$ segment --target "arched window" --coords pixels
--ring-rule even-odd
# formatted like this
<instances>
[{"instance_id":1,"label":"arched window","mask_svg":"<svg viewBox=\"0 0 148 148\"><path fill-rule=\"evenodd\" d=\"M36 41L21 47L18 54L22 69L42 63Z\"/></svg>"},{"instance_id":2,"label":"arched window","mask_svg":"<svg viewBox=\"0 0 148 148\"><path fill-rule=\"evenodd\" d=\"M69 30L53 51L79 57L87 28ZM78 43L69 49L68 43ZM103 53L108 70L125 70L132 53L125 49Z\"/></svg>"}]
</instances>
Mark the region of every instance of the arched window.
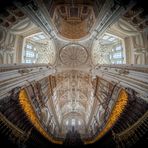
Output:
<instances>
[{"instance_id":1,"label":"arched window","mask_svg":"<svg viewBox=\"0 0 148 148\"><path fill-rule=\"evenodd\" d=\"M68 127L69 122L67 119L66 124Z\"/></svg>"},{"instance_id":2,"label":"arched window","mask_svg":"<svg viewBox=\"0 0 148 148\"><path fill-rule=\"evenodd\" d=\"M79 127L81 125L81 121L79 119L78 123Z\"/></svg>"},{"instance_id":3,"label":"arched window","mask_svg":"<svg viewBox=\"0 0 148 148\"><path fill-rule=\"evenodd\" d=\"M94 65L99 64L123 64L124 59L123 48L122 41L121 39L110 34L105 33L102 38L99 39L94 41L92 49L92 60Z\"/></svg>"},{"instance_id":4,"label":"arched window","mask_svg":"<svg viewBox=\"0 0 148 148\"><path fill-rule=\"evenodd\" d=\"M75 119L72 119L72 123L71 121L73 127L74 125L75 127Z\"/></svg>"},{"instance_id":5,"label":"arched window","mask_svg":"<svg viewBox=\"0 0 148 148\"><path fill-rule=\"evenodd\" d=\"M27 37L25 41L24 56L24 62L27 63L47 63L53 65L55 61L56 57L55 47L53 41L51 40L47 37L46 36L42 31L41 33L39 33L30 37Z\"/></svg>"}]
</instances>

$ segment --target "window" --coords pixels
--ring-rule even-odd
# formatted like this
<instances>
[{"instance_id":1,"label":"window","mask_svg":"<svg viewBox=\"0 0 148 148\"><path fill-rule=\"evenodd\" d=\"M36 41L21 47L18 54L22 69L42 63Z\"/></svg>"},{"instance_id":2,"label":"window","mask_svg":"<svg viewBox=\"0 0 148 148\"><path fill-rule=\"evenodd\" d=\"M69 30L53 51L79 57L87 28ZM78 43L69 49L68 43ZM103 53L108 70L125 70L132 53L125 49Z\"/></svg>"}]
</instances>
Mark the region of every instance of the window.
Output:
<instances>
[{"instance_id":1,"label":"window","mask_svg":"<svg viewBox=\"0 0 148 148\"><path fill-rule=\"evenodd\" d=\"M33 44L29 42L27 42L25 48L25 56L24 57L25 63L36 63L36 48L34 48Z\"/></svg>"},{"instance_id":2,"label":"window","mask_svg":"<svg viewBox=\"0 0 148 148\"><path fill-rule=\"evenodd\" d=\"M78 121L78 125L80 126L81 125L81 121Z\"/></svg>"},{"instance_id":3,"label":"window","mask_svg":"<svg viewBox=\"0 0 148 148\"><path fill-rule=\"evenodd\" d=\"M41 39L36 36L34 36L33 39L35 40L39 40Z\"/></svg>"},{"instance_id":4,"label":"window","mask_svg":"<svg viewBox=\"0 0 148 148\"><path fill-rule=\"evenodd\" d=\"M31 63L31 59L26 59L25 63Z\"/></svg>"},{"instance_id":5,"label":"window","mask_svg":"<svg viewBox=\"0 0 148 148\"><path fill-rule=\"evenodd\" d=\"M121 58L122 56L120 51L119 53L115 53L113 54L113 58L117 59L115 58Z\"/></svg>"},{"instance_id":6,"label":"window","mask_svg":"<svg viewBox=\"0 0 148 148\"><path fill-rule=\"evenodd\" d=\"M107 40L109 41L114 41L115 39L116 38L112 37Z\"/></svg>"},{"instance_id":7,"label":"window","mask_svg":"<svg viewBox=\"0 0 148 148\"><path fill-rule=\"evenodd\" d=\"M93 63L96 64L107 64L111 63L118 64L122 64L124 60L124 56L123 51L124 51L123 44L121 39L115 36L111 35L107 33L105 33L102 38L100 38L93 43L92 55Z\"/></svg>"},{"instance_id":8,"label":"window","mask_svg":"<svg viewBox=\"0 0 148 148\"><path fill-rule=\"evenodd\" d=\"M69 122L69 121L67 119L66 124L67 126Z\"/></svg>"},{"instance_id":9,"label":"window","mask_svg":"<svg viewBox=\"0 0 148 148\"><path fill-rule=\"evenodd\" d=\"M110 54L110 60L112 64L122 64L123 62L123 50L121 42L120 41L120 45L119 43L113 46Z\"/></svg>"},{"instance_id":10,"label":"window","mask_svg":"<svg viewBox=\"0 0 148 148\"><path fill-rule=\"evenodd\" d=\"M75 126L75 119L72 119L72 126Z\"/></svg>"},{"instance_id":11,"label":"window","mask_svg":"<svg viewBox=\"0 0 148 148\"><path fill-rule=\"evenodd\" d=\"M117 64L122 64L122 63L121 59L120 61L117 61Z\"/></svg>"},{"instance_id":12,"label":"window","mask_svg":"<svg viewBox=\"0 0 148 148\"><path fill-rule=\"evenodd\" d=\"M22 56L23 56L23 61L21 61L26 63L28 61L29 64L30 62L27 60L30 59L31 61L31 63L48 63L52 65L53 64L55 63L56 55L54 42L48 38L47 38L46 34L43 33L43 32L39 32L41 33L38 33L32 36L26 38L24 47L24 51Z\"/></svg>"},{"instance_id":13,"label":"window","mask_svg":"<svg viewBox=\"0 0 148 148\"><path fill-rule=\"evenodd\" d=\"M45 39L46 37L42 34L40 35L39 36L40 39Z\"/></svg>"},{"instance_id":14,"label":"window","mask_svg":"<svg viewBox=\"0 0 148 148\"><path fill-rule=\"evenodd\" d=\"M26 57L31 57L31 58L35 57L35 56L34 52L26 50Z\"/></svg>"},{"instance_id":15,"label":"window","mask_svg":"<svg viewBox=\"0 0 148 148\"><path fill-rule=\"evenodd\" d=\"M32 49L32 45L27 44L26 48L31 49Z\"/></svg>"},{"instance_id":16,"label":"window","mask_svg":"<svg viewBox=\"0 0 148 148\"><path fill-rule=\"evenodd\" d=\"M42 40L47 38L42 34L38 34L40 35L36 35L31 38L36 41Z\"/></svg>"},{"instance_id":17,"label":"window","mask_svg":"<svg viewBox=\"0 0 148 148\"><path fill-rule=\"evenodd\" d=\"M116 49L117 51L122 49L122 46L117 46Z\"/></svg>"},{"instance_id":18,"label":"window","mask_svg":"<svg viewBox=\"0 0 148 148\"><path fill-rule=\"evenodd\" d=\"M116 51L115 50L113 47L112 51Z\"/></svg>"},{"instance_id":19,"label":"window","mask_svg":"<svg viewBox=\"0 0 148 148\"><path fill-rule=\"evenodd\" d=\"M105 40L106 40L110 37L106 35L102 38Z\"/></svg>"}]
</instances>

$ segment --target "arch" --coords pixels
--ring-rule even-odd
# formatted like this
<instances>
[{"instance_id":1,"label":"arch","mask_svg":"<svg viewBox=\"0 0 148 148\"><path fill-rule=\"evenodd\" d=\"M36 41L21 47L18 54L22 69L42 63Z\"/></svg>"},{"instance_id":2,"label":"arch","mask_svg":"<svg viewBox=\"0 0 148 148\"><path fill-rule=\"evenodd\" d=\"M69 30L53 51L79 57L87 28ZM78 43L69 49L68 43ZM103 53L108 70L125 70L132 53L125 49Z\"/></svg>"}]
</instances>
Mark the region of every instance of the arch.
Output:
<instances>
[{"instance_id":1,"label":"arch","mask_svg":"<svg viewBox=\"0 0 148 148\"><path fill-rule=\"evenodd\" d=\"M30 121L40 133L50 141L57 144L62 144L62 141L58 140L56 140L47 133L43 128L39 120L33 107L31 103L27 94L27 91L25 89L21 89L23 90L20 90L19 95L19 102L22 108L26 114L28 118Z\"/></svg>"},{"instance_id":2,"label":"arch","mask_svg":"<svg viewBox=\"0 0 148 148\"><path fill-rule=\"evenodd\" d=\"M119 118L121 114L124 110L128 102L128 93L123 89L121 89L121 90L118 96L117 95L117 100L114 106L108 119L103 129L102 128L102 132L101 130L98 135L92 140L85 141L85 144L89 144L93 143L97 141L108 132L109 129L112 128L112 127Z\"/></svg>"},{"instance_id":3,"label":"arch","mask_svg":"<svg viewBox=\"0 0 148 148\"><path fill-rule=\"evenodd\" d=\"M4 55L0 54L0 64L3 64L3 56Z\"/></svg>"},{"instance_id":4,"label":"arch","mask_svg":"<svg viewBox=\"0 0 148 148\"><path fill-rule=\"evenodd\" d=\"M0 28L0 44L2 44L6 39L6 29L1 27Z\"/></svg>"},{"instance_id":5,"label":"arch","mask_svg":"<svg viewBox=\"0 0 148 148\"><path fill-rule=\"evenodd\" d=\"M49 112L47 107L44 107L42 110L42 118L46 125L48 124L49 118Z\"/></svg>"}]
</instances>

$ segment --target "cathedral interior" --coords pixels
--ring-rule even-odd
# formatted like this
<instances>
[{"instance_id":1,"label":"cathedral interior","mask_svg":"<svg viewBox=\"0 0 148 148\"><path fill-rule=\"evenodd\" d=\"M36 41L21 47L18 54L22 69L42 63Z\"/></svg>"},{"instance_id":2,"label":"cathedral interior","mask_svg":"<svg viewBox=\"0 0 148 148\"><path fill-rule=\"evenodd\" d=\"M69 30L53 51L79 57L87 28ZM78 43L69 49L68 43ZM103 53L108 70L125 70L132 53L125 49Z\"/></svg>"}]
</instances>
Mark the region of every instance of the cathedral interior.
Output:
<instances>
[{"instance_id":1,"label":"cathedral interior","mask_svg":"<svg viewBox=\"0 0 148 148\"><path fill-rule=\"evenodd\" d=\"M107 148L111 147L118 148L125 148L148 145L148 7L145 0L140 0L1 0L0 3L0 147L5 147L28 148L67 147L72 146L91 147L95 146L103 148Z\"/></svg>"}]
</instances>

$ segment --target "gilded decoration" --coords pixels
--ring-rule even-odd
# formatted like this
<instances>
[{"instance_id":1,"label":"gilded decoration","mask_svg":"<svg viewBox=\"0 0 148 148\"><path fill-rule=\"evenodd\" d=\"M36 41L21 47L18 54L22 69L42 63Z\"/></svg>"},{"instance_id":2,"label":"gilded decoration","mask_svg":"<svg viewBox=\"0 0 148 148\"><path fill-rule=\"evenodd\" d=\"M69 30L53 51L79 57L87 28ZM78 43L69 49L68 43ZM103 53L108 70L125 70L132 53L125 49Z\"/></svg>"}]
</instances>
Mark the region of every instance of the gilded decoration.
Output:
<instances>
[{"instance_id":1,"label":"gilded decoration","mask_svg":"<svg viewBox=\"0 0 148 148\"><path fill-rule=\"evenodd\" d=\"M90 34L90 30L91 30L95 22L95 18L94 11L91 5L84 5L76 4L73 6L70 4L66 4L68 5L57 5L54 11L53 20L55 27L60 35L65 38L70 39L79 39L84 37Z\"/></svg>"},{"instance_id":2,"label":"gilded decoration","mask_svg":"<svg viewBox=\"0 0 148 148\"><path fill-rule=\"evenodd\" d=\"M50 136L48 134L43 128L38 118L37 117L35 112L32 106L30 101L29 100L28 96L25 90L26 89L22 89L19 94L19 101L22 107L22 108L31 122L40 133L46 138L50 141L57 144L62 144L62 141L58 141L54 139Z\"/></svg>"},{"instance_id":3,"label":"gilded decoration","mask_svg":"<svg viewBox=\"0 0 148 148\"><path fill-rule=\"evenodd\" d=\"M65 65L72 67L75 67L80 65L85 64L88 58L88 54L86 48L81 45L77 44L69 44L65 46L61 49L60 54L60 56L61 62Z\"/></svg>"},{"instance_id":4,"label":"gilded decoration","mask_svg":"<svg viewBox=\"0 0 148 148\"><path fill-rule=\"evenodd\" d=\"M127 104L128 100L128 96L125 90L122 89L119 94L117 101L114 107L113 108L109 118L104 128L98 135L94 140L90 141L85 141L85 144L89 144L93 143L97 141L107 133L112 127L119 118L122 113L124 109Z\"/></svg>"}]
</instances>

